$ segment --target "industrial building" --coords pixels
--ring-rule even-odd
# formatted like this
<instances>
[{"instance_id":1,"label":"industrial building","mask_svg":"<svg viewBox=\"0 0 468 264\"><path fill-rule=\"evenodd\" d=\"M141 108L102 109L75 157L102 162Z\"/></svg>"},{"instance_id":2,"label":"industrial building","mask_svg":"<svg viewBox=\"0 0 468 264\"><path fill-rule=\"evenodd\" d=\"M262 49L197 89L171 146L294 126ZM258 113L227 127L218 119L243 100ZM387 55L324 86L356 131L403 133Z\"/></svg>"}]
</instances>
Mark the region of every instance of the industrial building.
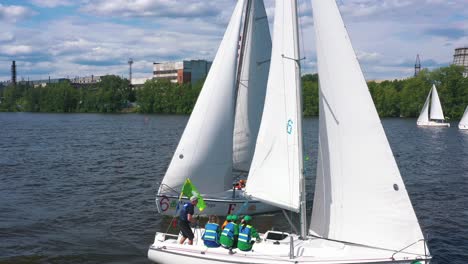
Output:
<instances>
[{"instance_id":1,"label":"industrial building","mask_svg":"<svg viewBox=\"0 0 468 264\"><path fill-rule=\"evenodd\" d=\"M212 62L204 60L183 60L185 61L169 62L153 62L153 79L159 80L164 79L170 80L172 82L181 84L186 83L194 83L201 79L205 78L207 75L211 66Z\"/></svg>"},{"instance_id":2,"label":"industrial building","mask_svg":"<svg viewBox=\"0 0 468 264\"><path fill-rule=\"evenodd\" d=\"M460 48L456 48L455 50L453 62L454 65L464 66L465 68L464 76L467 77L468 77L468 47L462 47Z\"/></svg>"},{"instance_id":3,"label":"industrial building","mask_svg":"<svg viewBox=\"0 0 468 264\"><path fill-rule=\"evenodd\" d=\"M101 81L101 76L96 76L92 75L90 76L80 77L70 78L70 82L73 84L93 84L97 83Z\"/></svg>"},{"instance_id":4,"label":"industrial building","mask_svg":"<svg viewBox=\"0 0 468 264\"><path fill-rule=\"evenodd\" d=\"M28 81L27 83L31 85L36 88L37 87L44 87L48 85L49 84L54 84L66 82L69 82L69 79L63 78L53 78L55 79L48 78L50 79L36 80Z\"/></svg>"}]
</instances>

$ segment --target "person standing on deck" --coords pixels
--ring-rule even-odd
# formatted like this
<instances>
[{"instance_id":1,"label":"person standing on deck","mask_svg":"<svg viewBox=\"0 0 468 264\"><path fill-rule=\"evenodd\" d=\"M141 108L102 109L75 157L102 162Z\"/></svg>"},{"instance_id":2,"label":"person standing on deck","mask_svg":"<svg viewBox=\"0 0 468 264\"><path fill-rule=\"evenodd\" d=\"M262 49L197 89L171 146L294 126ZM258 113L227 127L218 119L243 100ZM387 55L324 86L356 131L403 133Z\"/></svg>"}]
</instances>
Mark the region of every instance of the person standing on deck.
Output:
<instances>
[{"instance_id":1,"label":"person standing on deck","mask_svg":"<svg viewBox=\"0 0 468 264\"><path fill-rule=\"evenodd\" d=\"M188 237L188 243L189 245L193 245L194 234L190 226L190 223L194 221L193 214L194 216L194 206L196 206L198 202L198 198L195 196L190 197L190 202L186 202L182 208L180 214L178 223L180 230L181 235L182 233L182 239L180 240L180 244L183 244Z\"/></svg>"},{"instance_id":2,"label":"person standing on deck","mask_svg":"<svg viewBox=\"0 0 468 264\"><path fill-rule=\"evenodd\" d=\"M238 216L236 215L232 215L231 218L231 222L228 223L223 230L221 235L220 242L223 247L231 250L236 247L237 240L239 233L239 228L236 222L238 218Z\"/></svg>"},{"instance_id":3,"label":"person standing on deck","mask_svg":"<svg viewBox=\"0 0 468 264\"><path fill-rule=\"evenodd\" d=\"M260 240L260 238L256 230L253 226L250 225L250 221L252 220L252 216L246 215L243 219L239 228L239 235L238 239L237 248L242 251L249 251L251 250L254 243L256 243L251 239L255 238L258 243Z\"/></svg>"}]
</instances>

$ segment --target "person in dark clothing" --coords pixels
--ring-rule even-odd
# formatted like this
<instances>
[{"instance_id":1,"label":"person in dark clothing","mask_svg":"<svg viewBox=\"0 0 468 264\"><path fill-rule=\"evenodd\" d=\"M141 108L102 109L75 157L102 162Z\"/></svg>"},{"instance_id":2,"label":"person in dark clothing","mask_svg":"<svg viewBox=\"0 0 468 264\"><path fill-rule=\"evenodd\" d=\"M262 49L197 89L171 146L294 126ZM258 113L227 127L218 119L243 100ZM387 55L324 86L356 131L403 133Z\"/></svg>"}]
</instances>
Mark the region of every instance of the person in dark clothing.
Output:
<instances>
[{"instance_id":1,"label":"person in dark clothing","mask_svg":"<svg viewBox=\"0 0 468 264\"><path fill-rule=\"evenodd\" d=\"M188 243L189 245L193 245L194 234L190 226L190 223L194 221L193 214L194 216L194 206L196 206L198 202L198 198L195 196L190 197L190 202L185 203L180 212L178 224L180 229L180 233L182 234L182 239L180 240L180 244L183 244L188 237Z\"/></svg>"}]
</instances>

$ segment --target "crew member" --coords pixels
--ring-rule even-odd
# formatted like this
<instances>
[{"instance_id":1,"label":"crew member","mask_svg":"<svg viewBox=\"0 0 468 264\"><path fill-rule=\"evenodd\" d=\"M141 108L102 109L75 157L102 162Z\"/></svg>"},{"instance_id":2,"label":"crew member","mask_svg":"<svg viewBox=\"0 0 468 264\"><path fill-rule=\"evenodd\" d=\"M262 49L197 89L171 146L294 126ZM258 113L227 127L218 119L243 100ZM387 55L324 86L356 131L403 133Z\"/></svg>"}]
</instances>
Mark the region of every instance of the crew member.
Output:
<instances>
[{"instance_id":1,"label":"crew member","mask_svg":"<svg viewBox=\"0 0 468 264\"><path fill-rule=\"evenodd\" d=\"M232 215L231 218L231 222L228 223L224 228L221 234L220 241L220 243L222 246L231 250L231 249L235 248L235 247L239 233L239 228L236 222L238 218L238 216L236 215Z\"/></svg>"},{"instance_id":2,"label":"crew member","mask_svg":"<svg viewBox=\"0 0 468 264\"><path fill-rule=\"evenodd\" d=\"M218 247L220 246L219 241L221 230L218 224L218 220L217 216L213 215L211 215L208 222L205 226L205 232L202 237L202 238L206 247Z\"/></svg>"},{"instance_id":3,"label":"crew member","mask_svg":"<svg viewBox=\"0 0 468 264\"><path fill-rule=\"evenodd\" d=\"M226 219L222 225L221 228L221 230L224 230L225 226L230 222L232 221L232 217L231 215L227 215Z\"/></svg>"},{"instance_id":4,"label":"crew member","mask_svg":"<svg viewBox=\"0 0 468 264\"><path fill-rule=\"evenodd\" d=\"M189 245L193 245L193 241L194 235L192 230L189 224L195 220L193 216L194 214L194 206L196 206L198 202L198 198L195 196L190 197L190 202L186 202L182 208L180 214L178 223L180 230L181 235L182 233L182 239L180 240L180 244L183 244L188 237L188 243Z\"/></svg>"},{"instance_id":5,"label":"crew member","mask_svg":"<svg viewBox=\"0 0 468 264\"><path fill-rule=\"evenodd\" d=\"M235 188L238 190L242 190L241 189L245 188L246 184L246 181L243 179L242 179L236 184Z\"/></svg>"},{"instance_id":6,"label":"crew member","mask_svg":"<svg viewBox=\"0 0 468 264\"><path fill-rule=\"evenodd\" d=\"M239 230L239 235L238 239L237 248L242 251L249 251L251 250L254 243L255 243L254 238L259 242L260 242L260 238L256 230L253 226L250 225L250 221L252 220L252 217L248 215L245 215L240 225Z\"/></svg>"}]
</instances>

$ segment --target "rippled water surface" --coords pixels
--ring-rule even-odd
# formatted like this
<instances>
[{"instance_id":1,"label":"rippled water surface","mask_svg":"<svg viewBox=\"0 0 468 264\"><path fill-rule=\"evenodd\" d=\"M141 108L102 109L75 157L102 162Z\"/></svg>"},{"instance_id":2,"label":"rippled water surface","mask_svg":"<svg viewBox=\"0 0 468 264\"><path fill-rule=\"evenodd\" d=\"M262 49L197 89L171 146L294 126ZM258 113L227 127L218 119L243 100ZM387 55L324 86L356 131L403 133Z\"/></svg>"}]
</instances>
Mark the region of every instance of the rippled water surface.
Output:
<instances>
[{"instance_id":1,"label":"rippled water surface","mask_svg":"<svg viewBox=\"0 0 468 264\"><path fill-rule=\"evenodd\" d=\"M0 113L0 263L147 263L146 253L156 230L167 230L170 219L157 216L154 202L154 196L189 117L181 116L137 115L59 114ZM413 119L384 119L383 124L395 155L421 225L429 240L428 244L434 257L434 263L468 263L468 132L460 132L453 123L451 128L417 128ZM305 119L305 146L310 159L307 164L308 189L312 191L315 177L315 164L317 140L317 119ZM281 217L270 216L255 217L254 224L262 231L271 227L288 228L288 223ZM310 205L313 195L309 193L308 200Z\"/></svg>"}]
</instances>

